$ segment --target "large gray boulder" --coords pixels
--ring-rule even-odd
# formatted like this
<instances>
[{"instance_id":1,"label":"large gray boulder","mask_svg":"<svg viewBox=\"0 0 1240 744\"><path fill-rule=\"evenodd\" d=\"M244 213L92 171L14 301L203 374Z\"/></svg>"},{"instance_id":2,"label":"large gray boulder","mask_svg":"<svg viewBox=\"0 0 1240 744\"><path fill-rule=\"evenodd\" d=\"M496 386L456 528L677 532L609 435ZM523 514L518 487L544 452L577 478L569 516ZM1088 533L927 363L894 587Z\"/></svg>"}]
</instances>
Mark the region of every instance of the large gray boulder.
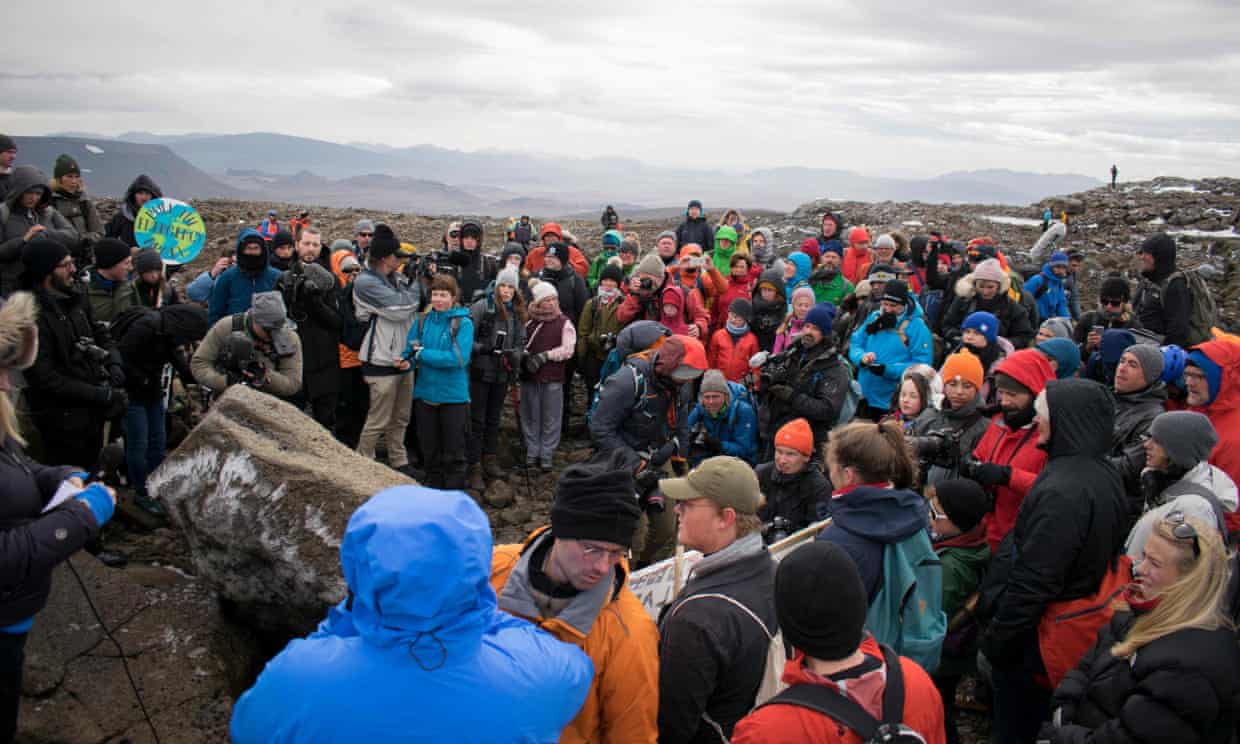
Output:
<instances>
[{"instance_id":1,"label":"large gray boulder","mask_svg":"<svg viewBox=\"0 0 1240 744\"><path fill-rule=\"evenodd\" d=\"M410 479L341 445L326 430L291 405L244 386L232 386L220 397L195 429L148 480L148 490L164 504L174 525L182 530L188 542L197 575L208 582L246 618L263 630L299 634L311 629L346 593L338 552L348 519L367 498L388 487L411 483Z\"/></svg>"}]
</instances>

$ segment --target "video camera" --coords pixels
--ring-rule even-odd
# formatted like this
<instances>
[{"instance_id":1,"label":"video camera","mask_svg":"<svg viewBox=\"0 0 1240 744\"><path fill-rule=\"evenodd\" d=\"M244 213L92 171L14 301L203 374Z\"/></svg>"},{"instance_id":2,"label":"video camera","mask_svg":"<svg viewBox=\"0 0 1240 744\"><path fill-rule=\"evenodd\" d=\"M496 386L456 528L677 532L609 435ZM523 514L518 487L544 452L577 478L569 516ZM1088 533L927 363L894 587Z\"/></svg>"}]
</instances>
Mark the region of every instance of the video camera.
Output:
<instances>
[{"instance_id":1,"label":"video camera","mask_svg":"<svg viewBox=\"0 0 1240 744\"><path fill-rule=\"evenodd\" d=\"M600 343L604 352L608 353L615 348L617 341L617 334L613 333L608 333L600 335Z\"/></svg>"},{"instance_id":2,"label":"video camera","mask_svg":"<svg viewBox=\"0 0 1240 744\"><path fill-rule=\"evenodd\" d=\"M759 368L759 380L761 388L765 390L774 385L787 384L790 378L792 370L792 355L788 350L775 355L760 352L749 359L750 368Z\"/></svg>"},{"instance_id":3,"label":"video camera","mask_svg":"<svg viewBox=\"0 0 1240 744\"><path fill-rule=\"evenodd\" d=\"M778 542L788 537L795 531L795 527L792 521L783 517L777 516L763 525L763 533L766 540L767 544Z\"/></svg>"}]
</instances>

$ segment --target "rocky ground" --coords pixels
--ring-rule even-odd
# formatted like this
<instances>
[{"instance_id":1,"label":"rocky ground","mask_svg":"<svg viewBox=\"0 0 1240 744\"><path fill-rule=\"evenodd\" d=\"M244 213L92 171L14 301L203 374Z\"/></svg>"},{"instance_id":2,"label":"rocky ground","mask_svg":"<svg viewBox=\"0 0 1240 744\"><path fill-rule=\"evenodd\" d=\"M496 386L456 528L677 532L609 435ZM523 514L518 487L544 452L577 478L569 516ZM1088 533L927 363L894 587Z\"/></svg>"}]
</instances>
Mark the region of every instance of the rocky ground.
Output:
<instances>
[{"instance_id":1,"label":"rocky ground","mask_svg":"<svg viewBox=\"0 0 1240 744\"><path fill-rule=\"evenodd\" d=\"M106 569L86 555L73 560L108 625L120 642L163 741L224 741L231 700L248 685L265 660L288 639L258 630L218 600L196 568L185 534L169 526L154 524L132 509L122 508L121 516L105 535L108 547L128 554L131 563L124 569ZM1177 236L1182 264L1205 265L1220 306L1222 327L1240 329L1240 282L1232 255L1240 240L1233 227L1240 212L1240 179L1192 180L1162 178L1046 200L1022 209L1001 206L815 201L787 214L765 214L749 219L751 227L771 226L781 253L791 252L805 237L816 234L819 213L827 208L878 233L901 229L911 235L935 229L955 239L991 234L1010 255L1028 251L1039 236L1042 207L1068 212L1071 226L1066 245L1086 251L1084 290L1088 304L1104 274L1119 270L1135 278L1135 247L1148 236L1164 230ZM103 635L71 573L61 569L49 608L40 616L31 637L19 740L35 742L141 742L153 740L118 662L117 650ZM501 429L501 462L509 475L476 495L492 519L497 543L517 541L546 522L558 472L567 464L590 457L589 444L583 439L585 393L577 390L573 431L567 433L551 474L522 468L515 419L507 413ZM399 236L424 251L436 246L452 216L430 217L368 210L322 209L311 213L327 240L351 236L354 224L361 216L391 224ZM258 223L270 207L290 215L289 205L207 200L195 203L207 224L209 237L235 236L240 228ZM642 220L624 225L648 249L660 231L674 228L677 220ZM575 233L588 253L593 253L601 230L595 220L565 220L562 225ZM990 730L984 717L966 714L961 724L966 741L986 741ZM486 250L498 252L503 223L485 218ZM191 277L215 260L209 247L178 279ZM101 210L106 221L116 204L105 199Z\"/></svg>"}]
</instances>

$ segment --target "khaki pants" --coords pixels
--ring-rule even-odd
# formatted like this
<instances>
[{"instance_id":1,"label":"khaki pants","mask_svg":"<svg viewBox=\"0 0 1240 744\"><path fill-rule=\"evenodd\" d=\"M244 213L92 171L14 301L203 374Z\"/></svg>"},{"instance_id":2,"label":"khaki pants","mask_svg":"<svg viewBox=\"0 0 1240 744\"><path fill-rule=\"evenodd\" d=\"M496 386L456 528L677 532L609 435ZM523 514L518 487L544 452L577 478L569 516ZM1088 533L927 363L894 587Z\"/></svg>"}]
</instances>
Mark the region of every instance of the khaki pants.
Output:
<instances>
[{"instance_id":1,"label":"khaki pants","mask_svg":"<svg viewBox=\"0 0 1240 744\"><path fill-rule=\"evenodd\" d=\"M369 409L357 446L358 453L374 460L376 447L380 434L384 436L388 454L388 465L395 469L409 464L404 442L406 429L410 419L414 378L412 372L394 375L363 377L369 390Z\"/></svg>"}]
</instances>

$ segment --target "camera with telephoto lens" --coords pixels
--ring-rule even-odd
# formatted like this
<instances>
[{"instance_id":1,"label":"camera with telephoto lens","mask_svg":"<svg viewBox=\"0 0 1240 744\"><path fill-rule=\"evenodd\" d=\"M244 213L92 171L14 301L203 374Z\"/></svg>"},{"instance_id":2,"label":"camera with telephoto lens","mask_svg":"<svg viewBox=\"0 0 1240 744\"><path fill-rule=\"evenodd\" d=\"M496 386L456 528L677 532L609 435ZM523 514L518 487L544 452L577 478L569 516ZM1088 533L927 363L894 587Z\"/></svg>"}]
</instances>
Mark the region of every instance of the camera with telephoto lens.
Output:
<instances>
[{"instance_id":1,"label":"camera with telephoto lens","mask_svg":"<svg viewBox=\"0 0 1240 744\"><path fill-rule=\"evenodd\" d=\"M961 442L964 433L964 429L952 429L948 428L931 432L923 436L938 440L938 445L934 452L924 452L921 457L923 467L935 466L950 470L955 470L961 461Z\"/></svg>"},{"instance_id":2,"label":"camera with telephoto lens","mask_svg":"<svg viewBox=\"0 0 1240 744\"><path fill-rule=\"evenodd\" d=\"M760 368L759 378L762 389L766 390L775 385L787 384L790 377L792 366L792 357L787 351L776 355L769 356Z\"/></svg>"},{"instance_id":3,"label":"camera with telephoto lens","mask_svg":"<svg viewBox=\"0 0 1240 744\"><path fill-rule=\"evenodd\" d=\"M613 333L605 333L600 336L600 343L604 352L609 352L616 347L617 339L617 334Z\"/></svg>"},{"instance_id":4,"label":"camera with telephoto lens","mask_svg":"<svg viewBox=\"0 0 1240 744\"><path fill-rule=\"evenodd\" d=\"M763 526L763 532L767 539L768 544L778 542L790 536L794 530L794 526L791 520L777 516Z\"/></svg>"},{"instance_id":5,"label":"camera with telephoto lens","mask_svg":"<svg viewBox=\"0 0 1240 744\"><path fill-rule=\"evenodd\" d=\"M84 355L89 359L99 364L104 364L109 360L110 356L109 351L95 344L92 339L84 338L78 338L75 342L75 347L78 352Z\"/></svg>"},{"instance_id":6,"label":"camera with telephoto lens","mask_svg":"<svg viewBox=\"0 0 1240 744\"><path fill-rule=\"evenodd\" d=\"M641 277L639 280L639 288L643 291L648 292L653 291L655 287L654 280L649 277Z\"/></svg>"}]
</instances>

